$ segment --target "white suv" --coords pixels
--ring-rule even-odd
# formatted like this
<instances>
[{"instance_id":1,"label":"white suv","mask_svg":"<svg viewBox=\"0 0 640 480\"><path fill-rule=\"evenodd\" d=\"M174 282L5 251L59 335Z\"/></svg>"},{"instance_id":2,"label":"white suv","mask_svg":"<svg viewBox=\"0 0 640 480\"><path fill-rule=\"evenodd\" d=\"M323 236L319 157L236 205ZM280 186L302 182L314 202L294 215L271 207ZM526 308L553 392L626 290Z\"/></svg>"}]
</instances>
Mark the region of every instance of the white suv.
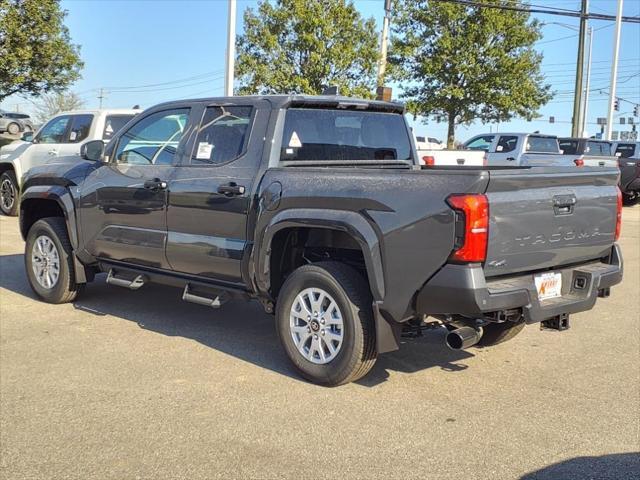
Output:
<instances>
[{"instance_id":1,"label":"white suv","mask_svg":"<svg viewBox=\"0 0 640 480\"><path fill-rule=\"evenodd\" d=\"M29 134L25 134L22 141L14 142L0 149L0 209L4 214L13 216L17 215L18 197L21 176L33 167L53 160L57 157L65 157L77 155L80 162L80 148L82 144L88 141L100 139L108 142L112 136L140 111L132 109L104 109L100 110L74 111L61 113L54 117L41 127L33 139L29 139Z\"/></svg>"}]
</instances>

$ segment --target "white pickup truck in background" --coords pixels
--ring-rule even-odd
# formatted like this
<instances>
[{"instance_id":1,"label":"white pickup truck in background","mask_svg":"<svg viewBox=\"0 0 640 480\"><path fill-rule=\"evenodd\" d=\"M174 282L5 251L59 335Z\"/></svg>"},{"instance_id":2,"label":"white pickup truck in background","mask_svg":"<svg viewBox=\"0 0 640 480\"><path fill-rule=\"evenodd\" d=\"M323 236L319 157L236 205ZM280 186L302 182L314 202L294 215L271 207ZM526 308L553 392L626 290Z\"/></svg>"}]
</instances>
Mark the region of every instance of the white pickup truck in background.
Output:
<instances>
[{"instance_id":1,"label":"white pickup truck in background","mask_svg":"<svg viewBox=\"0 0 640 480\"><path fill-rule=\"evenodd\" d=\"M53 161L58 157L77 156L78 161L81 160L80 149L83 144L92 140L103 140L107 143L115 133L137 114L142 111L138 109L103 109L99 110L74 111L61 113L52 118L31 138L32 134L24 134L23 138L0 148L0 210L3 214L12 216L17 215L17 200L21 185L21 178L30 168Z\"/></svg>"},{"instance_id":2,"label":"white pickup truck in background","mask_svg":"<svg viewBox=\"0 0 640 480\"><path fill-rule=\"evenodd\" d=\"M481 152L466 150L450 149L446 149L443 143L433 137L415 136L416 146L420 165L433 166L486 166L485 155Z\"/></svg>"},{"instance_id":3,"label":"white pickup truck in background","mask_svg":"<svg viewBox=\"0 0 640 480\"><path fill-rule=\"evenodd\" d=\"M463 145L468 149L480 151L486 153L489 166L576 166L574 162L575 156L563 155L556 136L547 135L536 133L492 133L474 136Z\"/></svg>"}]
</instances>

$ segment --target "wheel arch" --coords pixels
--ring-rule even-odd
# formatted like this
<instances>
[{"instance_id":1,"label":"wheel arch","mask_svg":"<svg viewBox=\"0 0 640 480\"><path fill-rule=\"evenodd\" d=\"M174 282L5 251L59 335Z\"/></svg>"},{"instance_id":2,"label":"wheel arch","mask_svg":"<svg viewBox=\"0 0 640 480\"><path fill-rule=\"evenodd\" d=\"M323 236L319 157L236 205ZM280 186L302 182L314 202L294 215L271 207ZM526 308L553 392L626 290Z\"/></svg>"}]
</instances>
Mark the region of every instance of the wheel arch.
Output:
<instances>
[{"instance_id":1,"label":"wheel arch","mask_svg":"<svg viewBox=\"0 0 640 480\"><path fill-rule=\"evenodd\" d=\"M76 226L76 217L70 192L65 188L61 186L33 186L26 189L22 194L20 198L20 229L23 239L25 239L32 225L37 221L43 218L50 217L60 217L64 218L72 248L76 249L78 245L78 240Z\"/></svg>"},{"instance_id":2,"label":"wheel arch","mask_svg":"<svg viewBox=\"0 0 640 480\"><path fill-rule=\"evenodd\" d=\"M274 286L272 282L274 254L281 254L278 243L282 241L287 232L298 231L324 231L333 232L333 238L350 239L357 246L363 257L366 273L372 295L375 300L382 300L385 293L382 263L378 236L372 225L361 215L355 212L313 209L288 209L280 212L270 219L258 244L256 272L256 279L258 287L262 292L272 294Z\"/></svg>"}]
</instances>

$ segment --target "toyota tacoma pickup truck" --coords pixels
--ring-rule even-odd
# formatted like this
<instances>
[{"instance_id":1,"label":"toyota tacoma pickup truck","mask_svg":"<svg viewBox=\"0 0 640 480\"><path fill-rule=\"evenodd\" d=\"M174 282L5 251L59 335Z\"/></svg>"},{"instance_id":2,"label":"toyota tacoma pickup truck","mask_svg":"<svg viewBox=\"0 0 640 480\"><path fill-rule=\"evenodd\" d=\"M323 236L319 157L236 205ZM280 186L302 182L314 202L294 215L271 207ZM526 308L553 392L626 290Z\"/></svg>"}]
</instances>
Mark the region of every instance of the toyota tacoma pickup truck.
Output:
<instances>
[{"instance_id":1,"label":"toyota tacoma pickup truck","mask_svg":"<svg viewBox=\"0 0 640 480\"><path fill-rule=\"evenodd\" d=\"M100 140L85 143L80 156L86 161L38 166L25 175L20 205L20 228L25 241L25 267L30 285L38 296L49 303L71 302L98 272L106 273L106 283L136 291L152 281L175 286L184 300L215 309L235 298L254 298L275 316L276 329L283 349L300 375L322 385L338 385L361 378L371 369L378 355L399 348L401 333L424 327L427 315L449 328L445 341L454 349L499 343L516 335L525 325L540 322L550 328L565 329L569 314L590 309L622 279L622 257L616 241L619 234L621 205L617 169L420 167L402 104L328 96L292 95L213 98L165 103L142 112L106 144Z\"/></svg>"}]
</instances>

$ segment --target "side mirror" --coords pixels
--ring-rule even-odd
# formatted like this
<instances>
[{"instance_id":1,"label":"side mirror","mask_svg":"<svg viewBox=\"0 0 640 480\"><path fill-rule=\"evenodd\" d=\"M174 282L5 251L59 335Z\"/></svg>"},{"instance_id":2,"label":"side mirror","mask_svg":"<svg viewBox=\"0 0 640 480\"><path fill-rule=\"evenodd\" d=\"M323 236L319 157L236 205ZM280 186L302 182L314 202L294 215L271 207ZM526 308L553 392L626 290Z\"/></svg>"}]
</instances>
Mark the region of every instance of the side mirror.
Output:
<instances>
[{"instance_id":1,"label":"side mirror","mask_svg":"<svg viewBox=\"0 0 640 480\"><path fill-rule=\"evenodd\" d=\"M29 132L24 132L21 138L22 141L29 142L33 142L34 135L32 131L27 131Z\"/></svg>"},{"instance_id":2,"label":"side mirror","mask_svg":"<svg viewBox=\"0 0 640 480\"><path fill-rule=\"evenodd\" d=\"M105 147L104 141L100 140L94 140L86 143L81 146L80 150L80 154L83 159L91 161L102 161Z\"/></svg>"}]
</instances>

